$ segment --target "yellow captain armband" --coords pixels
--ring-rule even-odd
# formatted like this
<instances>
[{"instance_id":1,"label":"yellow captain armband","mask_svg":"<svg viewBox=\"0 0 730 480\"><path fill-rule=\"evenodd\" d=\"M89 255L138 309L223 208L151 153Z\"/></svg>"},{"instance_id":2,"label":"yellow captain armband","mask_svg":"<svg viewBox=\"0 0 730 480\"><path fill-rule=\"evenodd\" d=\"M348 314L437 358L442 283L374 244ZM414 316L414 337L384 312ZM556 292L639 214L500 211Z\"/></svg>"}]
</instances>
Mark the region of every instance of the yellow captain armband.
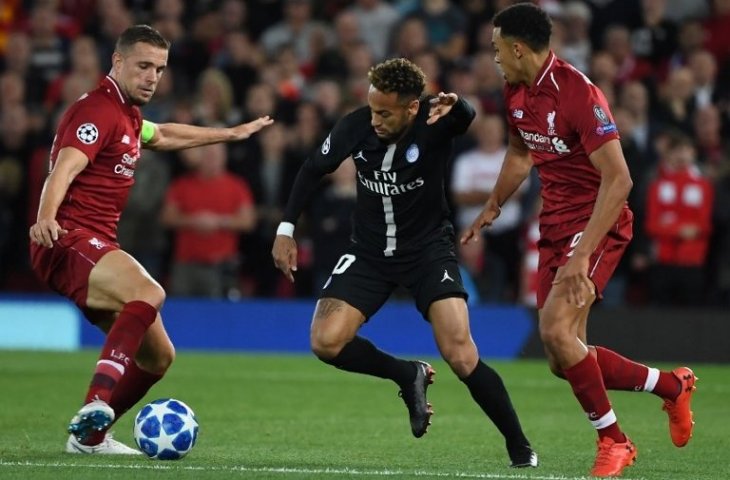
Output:
<instances>
[{"instance_id":1,"label":"yellow captain armband","mask_svg":"<svg viewBox=\"0 0 730 480\"><path fill-rule=\"evenodd\" d=\"M155 131L155 127L156 125L152 122L143 119L141 132L140 137L142 144L147 143L151 140L154 135Z\"/></svg>"}]
</instances>

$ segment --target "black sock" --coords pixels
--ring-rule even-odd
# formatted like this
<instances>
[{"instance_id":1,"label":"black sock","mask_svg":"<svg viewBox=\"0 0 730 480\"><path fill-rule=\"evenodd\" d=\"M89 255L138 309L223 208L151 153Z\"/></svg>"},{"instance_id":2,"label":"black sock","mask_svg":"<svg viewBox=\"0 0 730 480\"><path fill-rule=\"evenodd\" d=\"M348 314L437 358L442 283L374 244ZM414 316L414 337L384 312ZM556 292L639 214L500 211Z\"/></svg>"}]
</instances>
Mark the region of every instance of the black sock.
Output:
<instances>
[{"instance_id":1,"label":"black sock","mask_svg":"<svg viewBox=\"0 0 730 480\"><path fill-rule=\"evenodd\" d=\"M461 379L468 388L473 398L502 434L505 438L508 451L512 453L530 446L529 442L523 432L518 418L502 380L498 373L479 359L475 369L468 377Z\"/></svg>"},{"instance_id":2,"label":"black sock","mask_svg":"<svg viewBox=\"0 0 730 480\"><path fill-rule=\"evenodd\" d=\"M392 380L398 384L403 385L413 381L416 373L415 366L412 362L396 358L378 349L369 341L362 337L356 336L353 340L346 344L336 357L329 359L320 359L324 362L346 371L365 374Z\"/></svg>"}]
</instances>

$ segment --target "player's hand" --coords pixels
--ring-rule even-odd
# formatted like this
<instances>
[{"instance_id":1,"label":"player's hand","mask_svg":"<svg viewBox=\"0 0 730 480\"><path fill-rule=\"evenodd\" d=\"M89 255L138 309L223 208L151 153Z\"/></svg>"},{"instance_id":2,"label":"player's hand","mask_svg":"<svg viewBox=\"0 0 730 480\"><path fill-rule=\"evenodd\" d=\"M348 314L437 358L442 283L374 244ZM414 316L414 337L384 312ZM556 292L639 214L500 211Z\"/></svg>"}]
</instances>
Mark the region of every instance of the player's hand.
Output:
<instances>
[{"instance_id":1,"label":"player's hand","mask_svg":"<svg viewBox=\"0 0 730 480\"><path fill-rule=\"evenodd\" d=\"M234 134L238 140L243 140L249 138L253 134L270 125L275 121L268 116L264 116L250 122L238 125L232 128Z\"/></svg>"},{"instance_id":2,"label":"player's hand","mask_svg":"<svg viewBox=\"0 0 730 480\"><path fill-rule=\"evenodd\" d=\"M562 284L567 288L567 302L580 308L583 308L588 300L595 295L595 287L592 281L588 276L589 259L589 255L579 253L575 251L564 266L560 267L557 272L552 284L554 286Z\"/></svg>"},{"instance_id":3,"label":"player's hand","mask_svg":"<svg viewBox=\"0 0 730 480\"><path fill-rule=\"evenodd\" d=\"M471 240L477 242L481 235L481 229L485 227L491 226L495 219L500 215L501 211L500 207L496 203L488 202L469 228L464 231L459 242L464 245Z\"/></svg>"},{"instance_id":4,"label":"player's hand","mask_svg":"<svg viewBox=\"0 0 730 480\"><path fill-rule=\"evenodd\" d=\"M286 277L292 282L294 282L293 272L297 271L297 246L296 242L293 238L286 235L277 235L274 242L272 250L272 254L274 261L276 267L283 272Z\"/></svg>"},{"instance_id":5,"label":"player's hand","mask_svg":"<svg viewBox=\"0 0 730 480\"><path fill-rule=\"evenodd\" d=\"M452 107L458 99L458 96L454 93L448 93L440 92L438 95L430 100L430 106L429 117L426 122L428 125L432 125L442 117L448 114Z\"/></svg>"},{"instance_id":6,"label":"player's hand","mask_svg":"<svg viewBox=\"0 0 730 480\"><path fill-rule=\"evenodd\" d=\"M29 235L31 242L50 248L53 248L53 242L57 241L61 236L65 235L69 232L62 228L55 219L42 219L30 227Z\"/></svg>"}]
</instances>

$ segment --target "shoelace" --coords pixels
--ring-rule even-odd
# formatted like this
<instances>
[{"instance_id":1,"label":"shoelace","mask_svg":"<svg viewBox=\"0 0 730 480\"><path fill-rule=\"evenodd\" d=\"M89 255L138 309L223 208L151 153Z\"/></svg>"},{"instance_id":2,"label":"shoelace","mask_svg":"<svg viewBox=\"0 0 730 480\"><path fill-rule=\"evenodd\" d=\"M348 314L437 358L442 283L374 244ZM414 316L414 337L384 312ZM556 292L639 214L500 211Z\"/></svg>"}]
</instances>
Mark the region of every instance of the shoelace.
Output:
<instances>
[{"instance_id":1,"label":"shoelace","mask_svg":"<svg viewBox=\"0 0 730 480\"><path fill-rule=\"evenodd\" d=\"M602 442L599 442L598 447L598 452L596 457L594 466L604 466L609 464L611 457L610 455L611 449L614 444L610 444Z\"/></svg>"}]
</instances>

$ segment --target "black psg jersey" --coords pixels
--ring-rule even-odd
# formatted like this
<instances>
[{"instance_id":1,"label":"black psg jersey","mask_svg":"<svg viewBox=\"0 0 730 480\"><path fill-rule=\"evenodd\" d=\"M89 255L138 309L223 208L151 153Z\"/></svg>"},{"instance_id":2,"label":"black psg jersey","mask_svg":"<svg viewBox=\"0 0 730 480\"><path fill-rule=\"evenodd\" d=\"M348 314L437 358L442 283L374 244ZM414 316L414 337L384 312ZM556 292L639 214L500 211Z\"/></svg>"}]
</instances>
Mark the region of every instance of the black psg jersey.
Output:
<instances>
[{"instance_id":1,"label":"black psg jersey","mask_svg":"<svg viewBox=\"0 0 730 480\"><path fill-rule=\"evenodd\" d=\"M444 188L444 178L448 162L453 152L453 138L465 132L475 116L473 108L462 99L458 100L448 114L431 125L426 124L430 108L429 97L422 100L413 125L396 144L387 144L379 139L371 125L371 112L369 107L362 107L343 117L334 127L319 149L308 158L299 171L283 219L294 224L322 176L333 171L351 155L357 170L357 199L353 221L353 241L374 254L387 257L413 252L429 241L434 233L447 221L449 213Z\"/></svg>"}]
</instances>

